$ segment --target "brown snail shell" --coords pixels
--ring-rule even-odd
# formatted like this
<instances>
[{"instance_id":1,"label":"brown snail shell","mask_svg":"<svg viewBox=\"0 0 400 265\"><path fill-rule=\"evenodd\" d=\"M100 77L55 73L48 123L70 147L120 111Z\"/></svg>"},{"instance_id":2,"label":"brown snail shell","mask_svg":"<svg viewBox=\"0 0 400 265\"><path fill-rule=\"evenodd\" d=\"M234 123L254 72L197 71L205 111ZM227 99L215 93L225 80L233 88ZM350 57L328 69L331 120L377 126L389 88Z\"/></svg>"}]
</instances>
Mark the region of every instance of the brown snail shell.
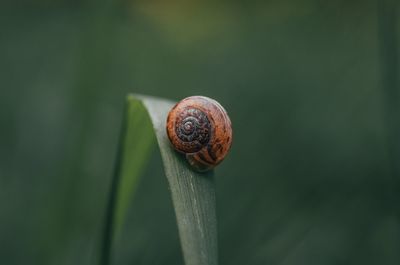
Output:
<instances>
[{"instance_id":1,"label":"brown snail shell","mask_svg":"<svg viewBox=\"0 0 400 265\"><path fill-rule=\"evenodd\" d=\"M211 169L220 163L226 156L232 144L232 125L225 109L216 101L210 98L202 96L193 96L184 99L175 105L168 114L167 123L167 134L174 148L178 151L185 154L187 159L192 166L199 171L206 171Z\"/></svg>"}]
</instances>

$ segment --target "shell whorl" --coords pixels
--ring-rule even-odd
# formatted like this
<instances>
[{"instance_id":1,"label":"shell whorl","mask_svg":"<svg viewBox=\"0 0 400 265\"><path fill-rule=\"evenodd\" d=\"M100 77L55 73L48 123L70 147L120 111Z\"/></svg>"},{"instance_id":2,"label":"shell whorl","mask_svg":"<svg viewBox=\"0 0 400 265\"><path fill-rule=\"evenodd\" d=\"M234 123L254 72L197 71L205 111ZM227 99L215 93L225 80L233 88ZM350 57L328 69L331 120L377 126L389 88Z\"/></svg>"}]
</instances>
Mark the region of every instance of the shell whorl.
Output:
<instances>
[{"instance_id":1,"label":"shell whorl","mask_svg":"<svg viewBox=\"0 0 400 265\"><path fill-rule=\"evenodd\" d=\"M210 141L211 125L206 113L196 108L188 106L179 113L175 122L175 132L177 136L181 141L179 148L179 150L185 153L194 153L199 151Z\"/></svg>"},{"instance_id":2,"label":"shell whorl","mask_svg":"<svg viewBox=\"0 0 400 265\"><path fill-rule=\"evenodd\" d=\"M167 134L174 148L178 151L185 154L190 164L200 171L205 171L214 167L222 161L231 147L232 139L232 133L231 122L224 108L216 101L210 98L199 96L193 96L182 100L174 106L168 115L167 122Z\"/></svg>"}]
</instances>

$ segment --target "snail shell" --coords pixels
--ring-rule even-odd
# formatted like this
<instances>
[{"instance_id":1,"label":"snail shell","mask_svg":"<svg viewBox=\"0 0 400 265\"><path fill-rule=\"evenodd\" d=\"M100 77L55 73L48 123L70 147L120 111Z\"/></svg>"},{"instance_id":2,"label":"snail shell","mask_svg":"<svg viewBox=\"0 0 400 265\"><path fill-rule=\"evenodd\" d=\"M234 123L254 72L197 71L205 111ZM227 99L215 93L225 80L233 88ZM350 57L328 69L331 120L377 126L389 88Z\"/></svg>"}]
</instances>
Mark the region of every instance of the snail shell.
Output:
<instances>
[{"instance_id":1,"label":"snail shell","mask_svg":"<svg viewBox=\"0 0 400 265\"><path fill-rule=\"evenodd\" d=\"M226 156L232 144L232 127L231 122L224 108L216 101L210 98L202 96L193 96L184 99L175 105L168 114L167 123L167 134L174 148L178 151L185 154L187 159L192 166L199 171L206 171L211 169L220 163Z\"/></svg>"}]
</instances>

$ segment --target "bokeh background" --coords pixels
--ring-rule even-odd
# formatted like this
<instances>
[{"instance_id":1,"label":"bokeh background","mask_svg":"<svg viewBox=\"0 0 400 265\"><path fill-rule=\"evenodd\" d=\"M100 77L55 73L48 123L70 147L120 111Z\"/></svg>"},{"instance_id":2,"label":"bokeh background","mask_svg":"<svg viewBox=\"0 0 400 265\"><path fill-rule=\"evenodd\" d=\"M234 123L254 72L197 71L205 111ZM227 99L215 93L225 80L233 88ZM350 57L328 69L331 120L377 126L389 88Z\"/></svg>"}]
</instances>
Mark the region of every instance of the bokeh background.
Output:
<instances>
[{"instance_id":1,"label":"bokeh background","mask_svg":"<svg viewBox=\"0 0 400 265\"><path fill-rule=\"evenodd\" d=\"M0 263L5 265L36 264L96 264L123 109L125 95L133 92L178 100L187 96L200 94L215 98L227 108L233 121L235 136L232 152L216 172L220 264L400 264L399 90L398 39L400 35L399 6L395 1L320 1L316 0L222 1L132 1L126 0L72 1L60 0L8 1L0 2ZM156 149L134 197L123 234L114 250L114 264L183 264L173 210L159 156Z\"/></svg>"}]
</instances>

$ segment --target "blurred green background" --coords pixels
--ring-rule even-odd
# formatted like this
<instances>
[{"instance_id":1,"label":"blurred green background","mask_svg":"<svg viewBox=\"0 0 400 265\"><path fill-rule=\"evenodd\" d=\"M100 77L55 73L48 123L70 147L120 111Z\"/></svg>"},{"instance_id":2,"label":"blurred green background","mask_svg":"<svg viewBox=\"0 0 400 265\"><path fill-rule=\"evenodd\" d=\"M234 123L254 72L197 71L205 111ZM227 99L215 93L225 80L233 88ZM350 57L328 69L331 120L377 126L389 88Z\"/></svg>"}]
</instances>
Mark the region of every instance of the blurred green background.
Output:
<instances>
[{"instance_id":1,"label":"blurred green background","mask_svg":"<svg viewBox=\"0 0 400 265\"><path fill-rule=\"evenodd\" d=\"M5 265L36 264L96 264L125 96L131 92L152 95L176 100L192 95L204 95L217 99L227 108L234 126L234 146L226 161L218 167L216 174L220 264L400 264L399 90L398 69L399 5L394 1L320 1L316 0L232 1L71 1L61 0L5 1L0 3L0 263ZM158 152L154 153L136 194L122 236L115 246L114 264L183 264L172 205Z\"/></svg>"}]
</instances>

